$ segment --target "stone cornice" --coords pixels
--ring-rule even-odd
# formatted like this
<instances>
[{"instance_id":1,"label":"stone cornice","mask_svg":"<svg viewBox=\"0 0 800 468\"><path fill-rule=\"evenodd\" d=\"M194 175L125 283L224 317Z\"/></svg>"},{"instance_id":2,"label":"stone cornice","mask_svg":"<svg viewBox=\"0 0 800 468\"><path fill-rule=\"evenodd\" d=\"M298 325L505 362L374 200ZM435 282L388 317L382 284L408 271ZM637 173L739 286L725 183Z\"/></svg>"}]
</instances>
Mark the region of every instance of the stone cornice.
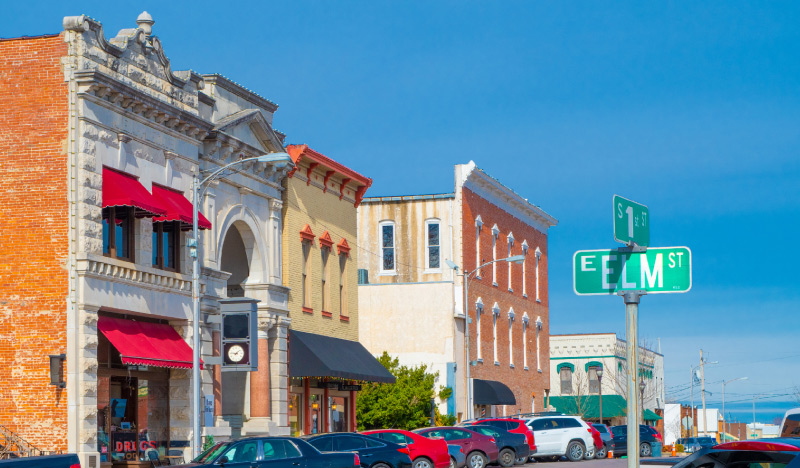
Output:
<instances>
[{"instance_id":1,"label":"stone cornice","mask_svg":"<svg viewBox=\"0 0 800 468\"><path fill-rule=\"evenodd\" d=\"M548 228L556 225L558 221L540 208L532 204L498 181L473 165L463 183L463 187L468 189L500 208L546 234Z\"/></svg>"},{"instance_id":2,"label":"stone cornice","mask_svg":"<svg viewBox=\"0 0 800 468\"><path fill-rule=\"evenodd\" d=\"M75 78L79 88L79 92L92 95L105 100L117 106L123 110L139 115L169 129L189 136L196 140L202 140L214 125L193 114L185 111L146 94L101 72L95 71L80 71L75 73Z\"/></svg>"},{"instance_id":3,"label":"stone cornice","mask_svg":"<svg viewBox=\"0 0 800 468\"><path fill-rule=\"evenodd\" d=\"M272 113L278 110L278 105L271 101L242 86L237 83L230 80L219 74L202 75L206 83L210 84L214 84Z\"/></svg>"}]
</instances>

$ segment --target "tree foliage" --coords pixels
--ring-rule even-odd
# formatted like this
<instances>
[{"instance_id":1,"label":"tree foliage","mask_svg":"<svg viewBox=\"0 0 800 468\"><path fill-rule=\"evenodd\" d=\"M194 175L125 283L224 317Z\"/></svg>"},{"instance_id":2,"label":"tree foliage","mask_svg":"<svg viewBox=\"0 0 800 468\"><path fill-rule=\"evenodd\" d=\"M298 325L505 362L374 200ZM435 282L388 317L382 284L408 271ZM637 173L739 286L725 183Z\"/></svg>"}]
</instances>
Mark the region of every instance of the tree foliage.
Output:
<instances>
[{"instance_id":1,"label":"tree foliage","mask_svg":"<svg viewBox=\"0 0 800 468\"><path fill-rule=\"evenodd\" d=\"M400 366L397 358L393 358L385 351L377 360L395 376L396 380L395 384L373 383L363 385L357 397L357 421L359 430L365 430L381 428L391 428L409 430L430 425L431 401L434 397L435 393L434 387L437 374L427 372L427 365L416 367Z\"/></svg>"}]
</instances>

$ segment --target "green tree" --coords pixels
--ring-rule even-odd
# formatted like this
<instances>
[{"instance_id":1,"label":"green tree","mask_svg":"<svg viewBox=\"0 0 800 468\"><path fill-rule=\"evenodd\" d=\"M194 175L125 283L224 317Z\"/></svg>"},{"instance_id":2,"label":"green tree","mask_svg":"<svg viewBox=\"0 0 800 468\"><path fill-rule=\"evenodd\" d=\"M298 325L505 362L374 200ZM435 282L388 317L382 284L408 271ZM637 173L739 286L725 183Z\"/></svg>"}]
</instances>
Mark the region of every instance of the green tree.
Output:
<instances>
[{"instance_id":1,"label":"green tree","mask_svg":"<svg viewBox=\"0 0 800 468\"><path fill-rule=\"evenodd\" d=\"M430 425L431 402L435 394L434 388L436 373L428 373L426 364L416 367L400 366L397 358L393 358L385 351L377 360L395 376L396 380L395 384L374 383L363 385L357 397L357 421L359 430L366 430L380 428L392 428L409 430Z\"/></svg>"}]
</instances>

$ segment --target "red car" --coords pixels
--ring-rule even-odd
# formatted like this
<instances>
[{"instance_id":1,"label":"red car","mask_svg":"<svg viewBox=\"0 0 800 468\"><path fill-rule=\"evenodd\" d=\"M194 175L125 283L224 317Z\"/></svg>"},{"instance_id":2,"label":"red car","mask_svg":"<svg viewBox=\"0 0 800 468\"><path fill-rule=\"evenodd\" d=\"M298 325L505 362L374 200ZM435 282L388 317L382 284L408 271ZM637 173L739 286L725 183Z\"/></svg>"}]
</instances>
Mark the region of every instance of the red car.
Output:
<instances>
[{"instance_id":1,"label":"red car","mask_svg":"<svg viewBox=\"0 0 800 468\"><path fill-rule=\"evenodd\" d=\"M512 433L516 433L525 435L532 456L536 452L536 448L533 431L521 420L513 418L484 418L468 422L470 425L489 425L504 429Z\"/></svg>"},{"instance_id":2,"label":"red car","mask_svg":"<svg viewBox=\"0 0 800 468\"><path fill-rule=\"evenodd\" d=\"M474 468L484 468L489 464L493 464L497 463L498 457L498 449L494 437L487 436L470 430L463 427L429 427L412 431L428 438L435 437L440 437L444 439L446 443L460 446L466 455L467 466Z\"/></svg>"},{"instance_id":3,"label":"red car","mask_svg":"<svg viewBox=\"0 0 800 468\"><path fill-rule=\"evenodd\" d=\"M443 439L431 439L412 432L396 429L383 429L381 430L372 430L362 432L363 434L373 436L389 442L406 445L412 460L413 468L449 468L450 464L450 457L446 441Z\"/></svg>"}]
</instances>

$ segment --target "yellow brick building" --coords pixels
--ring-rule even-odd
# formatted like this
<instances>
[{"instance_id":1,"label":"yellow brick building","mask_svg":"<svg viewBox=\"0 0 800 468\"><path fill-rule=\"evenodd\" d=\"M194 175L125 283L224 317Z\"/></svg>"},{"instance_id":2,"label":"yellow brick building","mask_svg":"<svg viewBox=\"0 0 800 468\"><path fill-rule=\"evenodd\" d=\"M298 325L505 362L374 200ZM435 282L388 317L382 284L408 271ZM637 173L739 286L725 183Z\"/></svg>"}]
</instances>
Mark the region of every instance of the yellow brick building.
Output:
<instances>
[{"instance_id":1,"label":"yellow brick building","mask_svg":"<svg viewBox=\"0 0 800 468\"><path fill-rule=\"evenodd\" d=\"M285 180L282 213L283 222L282 251L284 284L289 288L288 305L290 320L288 376L290 381L289 423L291 435L355 430L355 397L361 381L391 382L394 377L358 342L357 249L357 208L372 180L311 149L306 145L291 145L286 148L296 165Z\"/></svg>"}]
</instances>

